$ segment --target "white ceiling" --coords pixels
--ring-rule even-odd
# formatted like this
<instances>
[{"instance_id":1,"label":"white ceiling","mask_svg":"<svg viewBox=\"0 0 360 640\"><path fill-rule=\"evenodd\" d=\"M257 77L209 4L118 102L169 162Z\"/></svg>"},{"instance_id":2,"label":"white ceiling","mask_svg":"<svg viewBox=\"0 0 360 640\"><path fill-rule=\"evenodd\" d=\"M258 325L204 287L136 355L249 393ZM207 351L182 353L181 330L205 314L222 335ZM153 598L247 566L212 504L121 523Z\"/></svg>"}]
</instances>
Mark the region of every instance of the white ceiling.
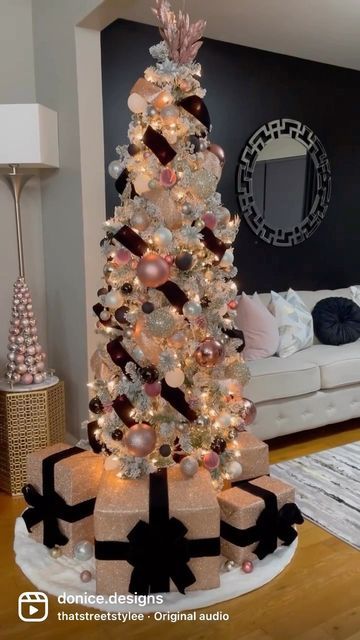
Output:
<instances>
[{"instance_id":1,"label":"white ceiling","mask_svg":"<svg viewBox=\"0 0 360 640\"><path fill-rule=\"evenodd\" d=\"M172 5L175 9L184 6L194 20L203 16L207 21L206 35L211 38L317 61L360 70L360 0L186 0L173 0ZM118 17L150 24L155 24L149 7L155 4L154 0L103 0L102 7L111 9L112 20Z\"/></svg>"}]
</instances>

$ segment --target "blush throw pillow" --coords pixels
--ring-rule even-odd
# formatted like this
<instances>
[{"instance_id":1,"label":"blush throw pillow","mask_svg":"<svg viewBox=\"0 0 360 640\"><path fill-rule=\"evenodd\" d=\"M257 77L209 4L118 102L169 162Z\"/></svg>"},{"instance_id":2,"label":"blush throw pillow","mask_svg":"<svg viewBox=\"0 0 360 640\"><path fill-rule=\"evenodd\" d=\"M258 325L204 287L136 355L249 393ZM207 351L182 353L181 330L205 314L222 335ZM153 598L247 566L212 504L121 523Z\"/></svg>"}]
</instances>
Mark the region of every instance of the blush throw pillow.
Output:
<instances>
[{"instance_id":1,"label":"blush throw pillow","mask_svg":"<svg viewBox=\"0 0 360 640\"><path fill-rule=\"evenodd\" d=\"M295 353L312 345L314 336L313 327L313 321L311 313L297 293L290 288L284 297L271 290L271 300L269 304L269 309L276 319L280 336L280 340L277 354L283 358L287 357Z\"/></svg>"},{"instance_id":2,"label":"blush throw pillow","mask_svg":"<svg viewBox=\"0 0 360 640\"><path fill-rule=\"evenodd\" d=\"M245 360L255 360L272 356L276 353L279 343L279 332L276 320L266 307L261 301L257 293L250 297L243 293L238 301L237 316L237 320L238 328L243 331L245 340L245 348L243 353Z\"/></svg>"}]
</instances>

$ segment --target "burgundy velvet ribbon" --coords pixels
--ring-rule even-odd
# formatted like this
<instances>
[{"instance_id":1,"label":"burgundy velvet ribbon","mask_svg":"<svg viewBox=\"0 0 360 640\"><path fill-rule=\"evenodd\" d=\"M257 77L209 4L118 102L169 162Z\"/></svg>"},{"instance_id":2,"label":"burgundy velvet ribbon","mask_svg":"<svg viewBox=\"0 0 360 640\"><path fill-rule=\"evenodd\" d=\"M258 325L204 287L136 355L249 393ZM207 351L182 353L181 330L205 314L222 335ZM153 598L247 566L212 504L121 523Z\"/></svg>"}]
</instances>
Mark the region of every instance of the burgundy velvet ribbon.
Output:
<instances>
[{"instance_id":1,"label":"burgundy velvet ribbon","mask_svg":"<svg viewBox=\"0 0 360 640\"><path fill-rule=\"evenodd\" d=\"M118 416L127 427L132 427L136 422L131 416L130 414L134 407L126 395L120 395L114 400L112 405L115 411Z\"/></svg>"},{"instance_id":2,"label":"burgundy velvet ribbon","mask_svg":"<svg viewBox=\"0 0 360 640\"><path fill-rule=\"evenodd\" d=\"M220 262L223 257L225 252L228 248L228 245L214 235L214 234L208 227L204 227L200 232L202 239L203 243L207 249L216 255L216 256Z\"/></svg>"},{"instance_id":3,"label":"burgundy velvet ribbon","mask_svg":"<svg viewBox=\"0 0 360 640\"><path fill-rule=\"evenodd\" d=\"M176 156L176 152L169 144L164 136L155 130L149 125L146 130L143 137L143 141L146 146L156 155L161 164L165 166Z\"/></svg>"},{"instance_id":4,"label":"burgundy velvet ribbon","mask_svg":"<svg viewBox=\"0 0 360 640\"><path fill-rule=\"evenodd\" d=\"M178 103L178 105L184 108L189 113L198 120L209 130L211 125L210 115L206 106L203 100L199 96L193 95L185 98Z\"/></svg>"}]
</instances>

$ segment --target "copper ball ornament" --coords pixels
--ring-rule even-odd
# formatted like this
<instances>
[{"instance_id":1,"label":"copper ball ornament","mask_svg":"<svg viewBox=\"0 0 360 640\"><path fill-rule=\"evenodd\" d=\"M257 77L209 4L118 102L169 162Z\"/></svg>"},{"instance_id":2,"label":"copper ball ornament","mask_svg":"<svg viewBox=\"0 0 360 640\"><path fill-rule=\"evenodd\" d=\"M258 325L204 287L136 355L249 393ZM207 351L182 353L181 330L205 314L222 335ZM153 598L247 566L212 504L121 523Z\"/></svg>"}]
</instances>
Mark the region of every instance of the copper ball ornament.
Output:
<instances>
[{"instance_id":1,"label":"copper ball ornament","mask_svg":"<svg viewBox=\"0 0 360 640\"><path fill-rule=\"evenodd\" d=\"M197 348L194 355L196 362L201 366L207 367L211 367L222 362L225 356L225 350L223 345L218 341L213 338L207 338L203 340Z\"/></svg>"},{"instance_id":2,"label":"copper ball ornament","mask_svg":"<svg viewBox=\"0 0 360 640\"><path fill-rule=\"evenodd\" d=\"M243 407L242 416L246 426L248 426L252 424L255 420L257 414L257 410L255 404L250 400L246 398L243 398Z\"/></svg>"},{"instance_id":3,"label":"copper ball ornament","mask_svg":"<svg viewBox=\"0 0 360 640\"><path fill-rule=\"evenodd\" d=\"M154 449L156 444L156 433L150 425L143 423L139 423L131 427L126 433L123 439L123 442L131 454L137 457L144 457L151 453Z\"/></svg>"},{"instance_id":4,"label":"copper ball ornament","mask_svg":"<svg viewBox=\"0 0 360 640\"><path fill-rule=\"evenodd\" d=\"M164 258L155 253L148 253L141 258L137 266L137 275L139 279L144 286L155 288L164 284L169 279L170 267Z\"/></svg>"},{"instance_id":5,"label":"copper ball ornament","mask_svg":"<svg viewBox=\"0 0 360 640\"><path fill-rule=\"evenodd\" d=\"M223 167L225 163L225 153L222 147L219 145L212 143L208 146L208 151L209 151L215 155L218 159L220 163L221 167Z\"/></svg>"}]
</instances>

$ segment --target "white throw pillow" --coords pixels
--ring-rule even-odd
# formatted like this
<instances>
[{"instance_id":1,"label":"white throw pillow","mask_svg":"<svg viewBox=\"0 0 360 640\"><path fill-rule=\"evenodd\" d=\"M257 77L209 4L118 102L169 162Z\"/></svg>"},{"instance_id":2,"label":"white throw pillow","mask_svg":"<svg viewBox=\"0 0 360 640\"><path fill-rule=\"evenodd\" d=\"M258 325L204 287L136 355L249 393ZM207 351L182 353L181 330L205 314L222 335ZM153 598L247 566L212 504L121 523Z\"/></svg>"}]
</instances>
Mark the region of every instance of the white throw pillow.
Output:
<instances>
[{"instance_id":1,"label":"white throw pillow","mask_svg":"<svg viewBox=\"0 0 360 640\"><path fill-rule=\"evenodd\" d=\"M311 313L297 293L290 288L284 297L271 290L271 300L268 307L275 317L277 321L280 335L280 341L277 353L280 357L285 358L295 353L312 345L314 336L313 329L313 321Z\"/></svg>"},{"instance_id":2,"label":"white throw pillow","mask_svg":"<svg viewBox=\"0 0 360 640\"><path fill-rule=\"evenodd\" d=\"M354 285L355 286L350 286L351 298L359 307L360 305L360 288Z\"/></svg>"}]
</instances>

